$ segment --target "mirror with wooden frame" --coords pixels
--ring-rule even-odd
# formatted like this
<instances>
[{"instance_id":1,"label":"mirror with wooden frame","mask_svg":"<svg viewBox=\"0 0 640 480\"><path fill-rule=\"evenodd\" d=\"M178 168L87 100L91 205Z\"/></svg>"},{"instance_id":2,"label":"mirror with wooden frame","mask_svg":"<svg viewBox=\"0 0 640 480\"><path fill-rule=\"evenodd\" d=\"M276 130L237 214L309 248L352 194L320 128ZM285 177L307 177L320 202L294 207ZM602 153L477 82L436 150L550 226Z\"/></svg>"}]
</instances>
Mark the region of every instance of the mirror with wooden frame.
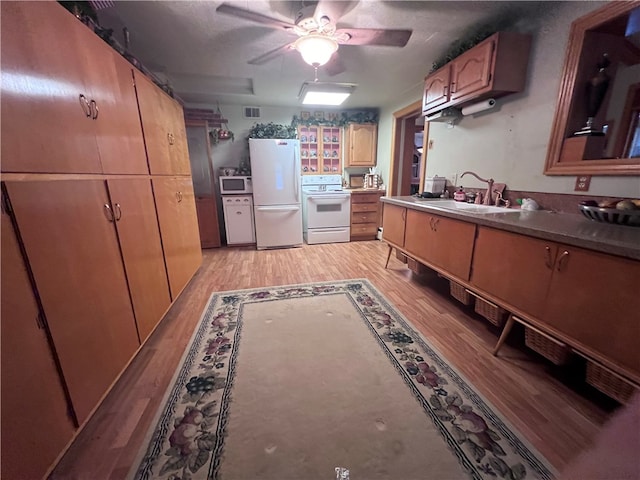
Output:
<instances>
[{"instance_id":1,"label":"mirror with wooden frame","mask_svg":"<svg viewBox=\"0 0 640 480\"><path fill-rule=\"evenodd\" d=\"M640 0L628 2L612 2L578 19L572 23L559 96L550 139L544 174L549 175L640 175Z\"/></svg>"}]
</instances>

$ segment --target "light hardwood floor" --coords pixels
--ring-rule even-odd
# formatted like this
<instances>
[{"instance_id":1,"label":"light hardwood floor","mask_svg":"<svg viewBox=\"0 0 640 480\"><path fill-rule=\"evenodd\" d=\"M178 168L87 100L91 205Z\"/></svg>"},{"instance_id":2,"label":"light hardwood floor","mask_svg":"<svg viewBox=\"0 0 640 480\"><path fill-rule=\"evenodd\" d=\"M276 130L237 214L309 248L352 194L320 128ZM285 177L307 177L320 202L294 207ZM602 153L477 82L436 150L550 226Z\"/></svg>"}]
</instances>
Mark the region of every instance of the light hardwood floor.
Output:
<instances>
[{"instance_id":1,"label":"light hardwood floor","mask_svg":"<svg viewBox=\"0 0 640 480\"><path fill-rule=\"evenodd\" d=\"M522 346L521 333L515 330L497 358L491 353L500 332L448 295L448 283L433 273L417 276L392 255L388 270L384 268L387 246L378 241L315 245L292 249L261 251L246 247L205 250L202 266L54 470L51 479L123 479L131 466L190 337L211 294L216 291L365 277L396 306L443 355L536 448L560 471L571 458L588 446L616 406L591 390L568 386L577 382L570 375L564 374Z\"/></svg>"}]
</instances>

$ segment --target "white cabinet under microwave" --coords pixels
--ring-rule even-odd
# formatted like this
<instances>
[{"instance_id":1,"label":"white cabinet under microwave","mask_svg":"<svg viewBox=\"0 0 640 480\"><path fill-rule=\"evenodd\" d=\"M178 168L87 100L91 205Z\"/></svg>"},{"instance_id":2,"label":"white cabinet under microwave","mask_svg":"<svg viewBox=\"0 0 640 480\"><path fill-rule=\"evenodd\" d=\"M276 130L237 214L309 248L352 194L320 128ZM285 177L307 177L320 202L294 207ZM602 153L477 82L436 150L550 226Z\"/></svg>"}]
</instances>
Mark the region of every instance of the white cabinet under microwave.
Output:
<instances>
[{"instance_id":1,"label":"white cabinet under microwave","mask_svg":"<svg viewBox=\"0 0 640 480\"><path fill-rule=\"evenodd\" d=\"M252 181L250 176L219 176L220 191L221 195L238 194L249 194L253 192L252 187Z\"/></svg>"}]
</instances>

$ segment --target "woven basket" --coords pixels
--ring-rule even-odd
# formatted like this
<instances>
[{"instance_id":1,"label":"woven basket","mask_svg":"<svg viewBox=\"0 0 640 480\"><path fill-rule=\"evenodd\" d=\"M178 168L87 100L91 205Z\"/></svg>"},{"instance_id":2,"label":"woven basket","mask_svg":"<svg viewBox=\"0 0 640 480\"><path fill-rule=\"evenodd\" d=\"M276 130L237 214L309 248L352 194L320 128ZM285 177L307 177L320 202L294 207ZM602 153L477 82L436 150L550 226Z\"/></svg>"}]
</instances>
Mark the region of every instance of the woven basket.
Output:
<instances>
[{"instance_id":1,"label":"woven basket","mask_svg":"<svg viewBox=\"0 0 640 480\"><path fill-rule=\"evenodd\" d=\"M505 317L507 312L502 308L479 297L476 297L475 304L474 308L476 312L486 318L491 323L496 326L501 327L505 321Z\"/></svg>"},{"instance_id":2,"label":"woven basket","mask_svg":"<svg viewBox=\"0 0 640 480\"><path fill-rule=\"evenodd\" d=\"M525 328L525 343L527 346L555 364L560 365L566 363L570 353L570 349L564 343L553 340L529 328Z\"/></svg>"},{"instance_id":3,"label":"woven basket","mask_svg":"<svg viewBox=\"0 0 640 480\"><path fill-rule=\"evenodd\" d=\"M414 272L414 273L419 274L425 273L428 269L428 268L419 262L414 259L410 257L406 257L407 265L408 268Z\"/></svg>"},{"instance_id":4,"label":"woven basket","mask_svg":"<svg viewBox=\"0 0 640 480\"><path fill-rule=\"evenodd\" d=\"M586 382L612 398L624 404L628 403L635 391L635 387L628 383L623 379L597 364L588 360L586 372Z\"/></svg>"},{"instance_id":5,"label":"woven basket","mask_svg":"<svg viewBox=\"0 0 640 480\"><path fill-rule=\"evenodd\" d=\"M470 305L473 297L470 293L466 291L465 287L450 280L450 294L459 301L465 305Z\"/></svg>"}]
</instances>

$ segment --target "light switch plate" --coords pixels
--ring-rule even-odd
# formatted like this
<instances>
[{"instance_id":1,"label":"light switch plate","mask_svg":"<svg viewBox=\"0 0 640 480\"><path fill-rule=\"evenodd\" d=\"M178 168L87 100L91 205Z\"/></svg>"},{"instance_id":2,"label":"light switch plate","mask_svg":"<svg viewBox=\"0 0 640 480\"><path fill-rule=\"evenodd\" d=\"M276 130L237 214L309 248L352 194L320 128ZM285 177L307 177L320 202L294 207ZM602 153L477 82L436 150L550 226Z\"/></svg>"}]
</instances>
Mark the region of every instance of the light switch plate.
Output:
<instances>
[{"instance_id":1,"label":"light switch plate","mask_svg":"<svg viewBox=\"0 0 640 480\"><path fill-rule=\"evenodd\" d=\"M591 175L581 175L576 177L576 181L574 191L580 191L585 192L589 190L590 183L591 179Z\"/></svg>"}]
</instances>

